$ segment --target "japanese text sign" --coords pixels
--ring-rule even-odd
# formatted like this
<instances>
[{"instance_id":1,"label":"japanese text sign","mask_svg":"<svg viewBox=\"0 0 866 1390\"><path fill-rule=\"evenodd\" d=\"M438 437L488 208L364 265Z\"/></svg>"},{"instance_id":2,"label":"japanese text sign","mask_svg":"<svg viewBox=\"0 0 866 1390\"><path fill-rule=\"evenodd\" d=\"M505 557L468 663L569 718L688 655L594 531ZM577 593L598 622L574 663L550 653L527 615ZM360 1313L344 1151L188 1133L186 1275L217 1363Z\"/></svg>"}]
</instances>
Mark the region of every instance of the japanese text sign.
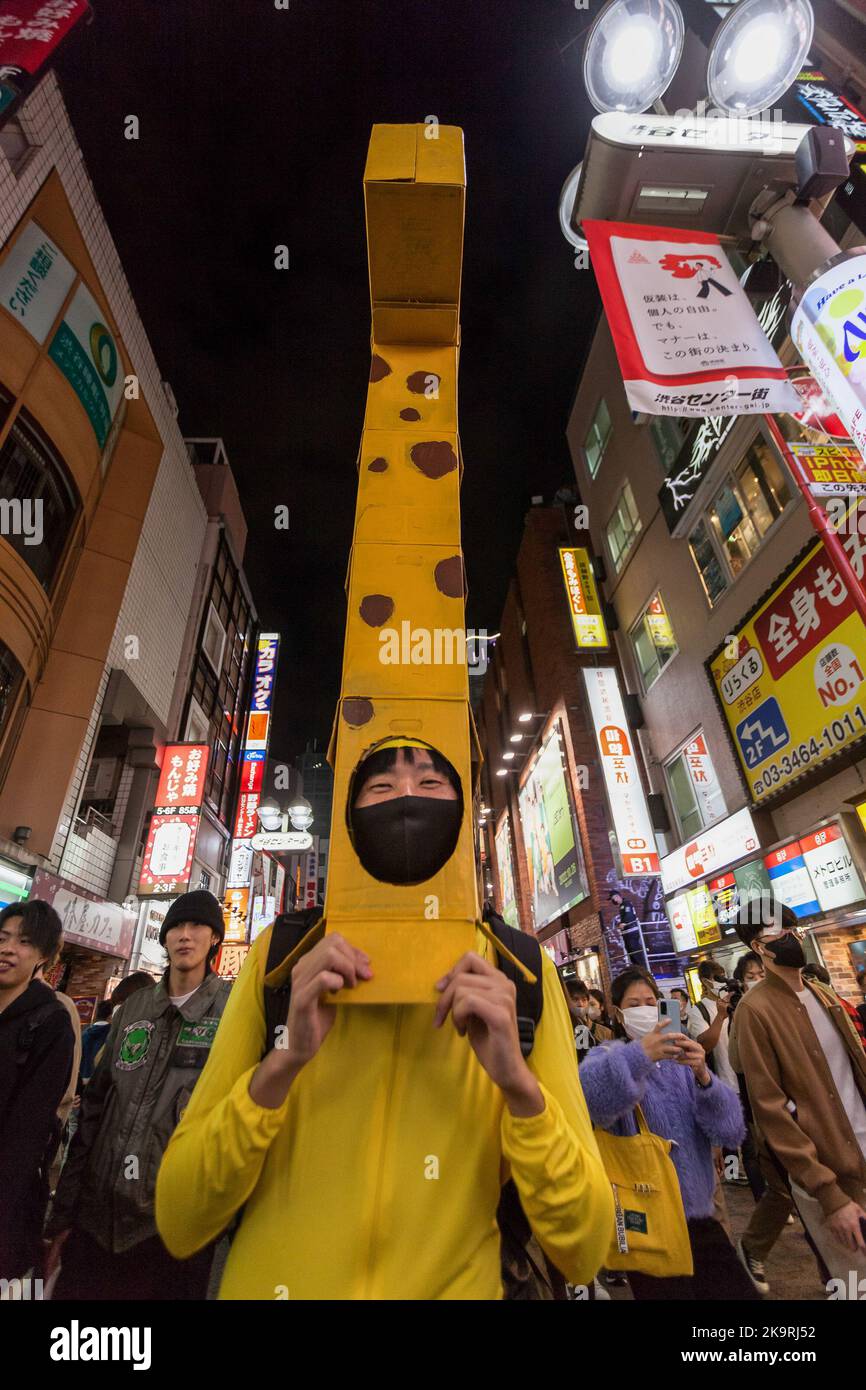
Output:
<instances>
[{"instance_id":1,"label":"japanese text sign","mask_svg":"<svg viewBox=\"0 0 866 1390\"><path fill-rule=\"evenodd\" d=\"M754 802L766 799L845 748L859 741L866 732L866 693L863 688L866 665L866 633L846 587L820 541L816 543L733 636L737 637L736 656L729 641L709 663L709 669ZM842 539L857 577L862 580L866 561L866 538L853 531Z\"/></svg>"},{"instance_id":2,"label":"japanese text sign","mask_svg":"<svg viewBox=\"0 0 866 1390\"><path fill-rule=\"evenodd\" d=\"M192 811L202 805L209 752L208 746L199 744L170 744L165 747L162 767L154 805L159 810L168 812L180 806Z\"/></svg>"},{"instance_id":3,"label":"japanese text sign","mask_svg":"<svg viewBox=\"0 0 866 1390\"><path fill-rule=\"evenodd\" d=\"M759 838L749 811L744 808L697 835L694 839L661 859L662 890L667 894L711 874L744 857L759 846Z\"/></svg>"},{"instance_id":4,"label":"japanese text sign","mask_svg":"<svg viewBox=\"0 0 866 1390\"><path fill-rule=\"evenodd\" d=\"M822 912L846 906L864 899L866 892L843 833L839 825L831 824L807 836L800 841L800 847Z\"/></svg>"},{"instance_id":5,"label":"japanese text sign","mask_svg":"<svg viewBox=\"0 0 866 1390\"><path fill-rule=\"evenodd\" d=\"M0 68L17 68L31 76L35 75L71 29L88 14L90 7L86 0L0 0Z\"/></svg>"},{"instance_id":6,"label":"japanese text sign","mask_svg":"<svg viewBox=\"0 0 866 1390\"><path fill-rule=\"evenodd\" d=\"M866 494L866 464L858 450L852 446L834 445L810 445L799 442L791 442L788 446L800 467L804 482L814 497L821 497L835 495Z\"/></svg>"},{"instance_id":7,"label":"japanese text sign","mask_svg":"<svg viewBox=\"0 0 866 1390\"><path fill-rule=\"evenodd\" d=\"M614 828L619 845L624 875L650 875L659 873L659 858L636 758L633 751L616 670L607 666L582 669Z\"/></svg>"},{"instance_id":8,"label":"japanese text sign","mask_svg":"<svg viewBox=\"0 0 866 1390\"><path fill-rule=\"evenodd\" d=\"M649 414L694 417L797 410L797 396L717 238L711 234L587 219L583 225L631 409Z\"/></svg>"},{"instance_id":9,"label":"japanese text sign","mask_svg":"<svg viewBox=\"0 0 866 1390\"><path fill-rule=\"evenodd\" d=\"M609 643L589 554L585 548L560 548L560 556L576 642L579 649L608 647Z\"/></svg>"}]
</instances>

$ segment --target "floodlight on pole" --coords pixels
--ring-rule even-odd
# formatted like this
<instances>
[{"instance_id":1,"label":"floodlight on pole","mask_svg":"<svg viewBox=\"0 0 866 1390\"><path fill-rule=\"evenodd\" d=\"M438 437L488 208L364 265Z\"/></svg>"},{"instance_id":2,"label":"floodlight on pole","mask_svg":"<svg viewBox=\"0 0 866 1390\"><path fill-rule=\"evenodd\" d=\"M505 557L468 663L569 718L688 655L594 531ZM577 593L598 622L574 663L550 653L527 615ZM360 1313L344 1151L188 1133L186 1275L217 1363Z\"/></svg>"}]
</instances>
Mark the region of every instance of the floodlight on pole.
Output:
<instances>
[{"instance_id":1,"label":"floodlight on pole","mask_svg":"<svg viewBox=\"0 0 866 1390\"><path fill-rule=\"evenodd\" d=\"M294 800L288 809L288 814L294 828L300 830L307 830L312 824L314 819L311 804L302 796Z\"/></svg>"},{"instance_id":2,"label":"floodlight on pole","mask_svg":"<svg viewBox=\"0 0 866 1390\"><path fill-rule=\"evenodd\" d=\"M714 106L734 116L753 117L771 107L790 87L808 54L814 32L814 17L809 0L739 0L718 30L710 47L707 70L707 93Z\"/></svg>"},{"instance_id":3,"label":"floodlight on pole","mask_svg":"<svg viewBox=\"0 0 866 1390\"><path fill-rule=\"evenodd\" d=\"M673 78L681 58L685 29L682 13L674 0L610 0L592 25L586 43L583 66L584 83L590 100L598 112L619 111L634 113L645 111L662 96Z\"/></svg>"}]
</instances>

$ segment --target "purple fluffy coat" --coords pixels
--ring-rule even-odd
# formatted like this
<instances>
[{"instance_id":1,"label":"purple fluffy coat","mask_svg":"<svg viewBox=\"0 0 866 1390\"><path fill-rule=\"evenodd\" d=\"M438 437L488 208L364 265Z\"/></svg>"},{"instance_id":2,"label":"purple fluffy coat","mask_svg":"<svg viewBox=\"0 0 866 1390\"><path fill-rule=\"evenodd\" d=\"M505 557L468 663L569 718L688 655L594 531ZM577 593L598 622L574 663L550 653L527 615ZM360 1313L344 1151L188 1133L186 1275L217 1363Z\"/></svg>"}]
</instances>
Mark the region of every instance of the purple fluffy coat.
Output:
<instances>
[{"instance_id":1,"label":"purple fluffy coat","mask_svg":"<svg viewBox=\"0 0 866 1390\"><path fill-rule=\"evenodd\" d=\"M714 1206L715 1172L712 1155L713 1145L736 1150L746 1132L739 1095L713 1075L710 1087L700 1089L690 1068L670 1060L652 1063L639 1041L606 1043L591 1050L580 1066L580 1079L593 1123L619 1136L637 1133L633 1110L640 1103L650 1131L675 1142L670 1154L677 1173L687 1219L713 1216Z\"/></svg>"}]
</instances>

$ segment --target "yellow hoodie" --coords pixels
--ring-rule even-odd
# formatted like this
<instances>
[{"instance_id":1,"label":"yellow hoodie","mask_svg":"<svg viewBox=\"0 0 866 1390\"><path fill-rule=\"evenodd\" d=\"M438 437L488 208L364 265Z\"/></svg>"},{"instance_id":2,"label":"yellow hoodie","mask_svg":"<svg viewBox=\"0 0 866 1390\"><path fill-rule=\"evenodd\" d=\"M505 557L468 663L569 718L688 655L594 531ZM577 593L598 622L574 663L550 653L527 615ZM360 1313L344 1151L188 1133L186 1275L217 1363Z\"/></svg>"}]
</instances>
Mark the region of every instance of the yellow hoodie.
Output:
<instances>
[{"instance_id":1,"label":"yellow hoodie","mask_svg":"<svg viewBox=\"0 0 866 1390\"><path fill-rule=\"evenodd\" d=\"M613 1202L578 1079L571 1024L553 964L543 951L544 1007L529 1064L543 1091L546 1109L536 1117L516 1118L449 1017L438 1031L433 1025L434 1006L338 1006L336 1019L319 1052L300 1072L280 1109L263 1109L247 1093L265 1044L263 981L271 928L256 940L230 996L207 1063L161 1163L156 1190L156 1224L167 1247L178 1259L190 1256L222 1233L242 1206L243 1212L226 1264L220 1292L221 1299L495 1299L501 1297L499 1234L495 1216L501 1185L511 1171L537 1240L553 1262L572 1283L588 1283L605 1257L613 1227ZM494 960L494 950L479 931L476 950Z\"/></svg>"}]
</instances>

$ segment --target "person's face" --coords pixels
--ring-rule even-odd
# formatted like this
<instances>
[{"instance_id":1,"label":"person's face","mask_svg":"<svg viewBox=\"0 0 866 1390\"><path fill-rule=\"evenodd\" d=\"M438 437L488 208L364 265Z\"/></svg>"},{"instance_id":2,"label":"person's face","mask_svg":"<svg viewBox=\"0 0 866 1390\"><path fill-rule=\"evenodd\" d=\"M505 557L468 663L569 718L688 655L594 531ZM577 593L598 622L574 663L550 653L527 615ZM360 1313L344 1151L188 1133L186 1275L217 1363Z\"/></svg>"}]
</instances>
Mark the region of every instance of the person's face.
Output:
<instances>
[{"instance_id":1,"label":"person's face","mask_svg":"<svg viewBox=\"0 0 866 1390\"><path fill-rule=\"evenodd\" d=\"M619 1012L632 1007L655 1007L657 1002L657 996L648 983L644 981L638 981L630 984L626 990L618 1007Z\"/></svg>"},{"instance_id":2,"label":"person's face","mask_svg":"<svg viewBox=\"0 0 866 1390\"><path fill-rule=\"evenodd\" d=\"M30 981L37 967L45 962L45 958L36 946L31 943L22 928L24 920L19 916L13 916L5 921L0 930L0 989L14 989Z\"/></svg>"},{"instance_id":3,"label":"person's face","mask_svg":"<svg viewBox=\"0 0 866 1390\"><path fill-rule=\"evenodd\" d=\"M801 945L804 934L803 928L788 928L778 925L764 927L751 943L752 948L761 958L764 969L770 969L779 968L775 958L775 951L777 946L784 950L792 938L802 949ZM806 963L804 957L799 964Z\"/></svg>"},{"instance_id":4,"label":"person's face","mask_svg":"<svg viewBox=\"0 0 866 1390\"><path fill-rule=\"evenodd\" d=\"M204 963L211 948L219 939L210 926L196 922L185 921L170 928L166 935L165 948L168 954L170 964L175 970L193 971Z\"/></svg>"},{"instance_id":5,"label":"person's face","mask_svg":"<svg viewBox=\"0 0 866 1390\"><path fill-rule=\"evenodd\" d=\"M758 962L748 962L743 971L743 979L745 984L756 982L764 979L765 975L765 971L763 965Z\"/></svg>"},{"instance_id":6,"label":"person's face","mask_svg":"<svg viewBox=\"0 0 866 1390\"><path fill-rule=\"evenodd\" d=\"M406 796L426 797L454 801L458 799L456 791L446 776L435 769L428 752L423 749L397 749L395 763L383 772L370 775L362 785L355 802L357 809Z\"/></svg>"}]
</instances>

